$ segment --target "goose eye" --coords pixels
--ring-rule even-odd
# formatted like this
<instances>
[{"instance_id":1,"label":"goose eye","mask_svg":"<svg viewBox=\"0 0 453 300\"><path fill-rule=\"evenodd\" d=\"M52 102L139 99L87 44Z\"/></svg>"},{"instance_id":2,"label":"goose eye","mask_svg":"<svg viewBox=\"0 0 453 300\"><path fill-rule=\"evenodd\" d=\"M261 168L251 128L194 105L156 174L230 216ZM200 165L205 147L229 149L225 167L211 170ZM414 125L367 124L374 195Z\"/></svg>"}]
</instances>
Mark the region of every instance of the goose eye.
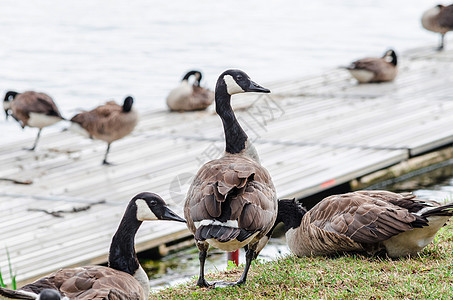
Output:
<instances>
[{"instance_id":1,"label":"goose eye","mask_svg":"<svg viewBox=\"0 0 453 300\"><path fill-rule=\"evenodd\" d=\"M241 75L237 75L236 78L238 80L242 80L243 78L243 76Z\"/></svg>"},{"instance_id":2,"label":"goose eye","mask_svg":"<svg viewBox=\"0 0 453 300\"><path fill-rule=\"evenodd\" d=\"M158 203L154 200L150 200L152 201L149 201L149 205L152 206L156 206L157 204Z\"/></svg>"}]
</instances>

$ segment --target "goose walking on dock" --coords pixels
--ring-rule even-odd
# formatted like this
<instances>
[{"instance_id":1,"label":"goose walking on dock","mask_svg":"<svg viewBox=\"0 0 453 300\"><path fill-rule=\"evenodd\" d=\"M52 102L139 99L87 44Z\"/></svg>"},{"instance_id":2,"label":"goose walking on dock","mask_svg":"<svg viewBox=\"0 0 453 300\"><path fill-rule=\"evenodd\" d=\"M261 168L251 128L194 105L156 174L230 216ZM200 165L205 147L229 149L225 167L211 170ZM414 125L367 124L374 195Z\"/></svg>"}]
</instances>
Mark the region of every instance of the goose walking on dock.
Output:
<instances>
[{"instance_id":1,"label":"goose walking on dock","mask_svg":"<svg viewBox=\"0 0 453 300\"><path fill-rule=\"evenodd\" d=\"M137 112L133 107L133 98L129 96L126 97L122 106L113 101L109 101L105 104L97 107L93 110L80 113L76 115L70 120L73 124L70 128L74 131L77 131L89 136L91 138L102 140L108 143L103 162L104 165L110 165L107 159L111 143L126 136L132 132L139 120L139 116Z\"/></svg>"},{"instance_id":2,"label":"goose walking on dock","mask_svg":"<svg viewBox=\"0 0 453 300\"><path fill-rule=\"evenodd\" d=\"M346 252L361 252L369 254L386 254L392 258L409 256L417 254L427 245L432 242L439 229L448 221L453 214L453 203L441 205L433 201L425 201L417 198L412 194L402 194L385 191L373 191L360 191L330 196L324 199L308 211L303 208L294 200L280 200L278 206L278 215L276 223L283 222L285 226L287 243L292 252L298 256L336 255Z\"/></svg>"},{"instance_id":3,"label":"goose walking on dock","mask_svg":"<svg viewBox=\"0 0 453 300\"><path fill-rule=\"evenodd\" d=\"M437 49L440 51L444 49L445 39L446 32L453 31L453 4L446 6L442 5L438 5L424 12L422 16L421 22L423 27L428 30L433 32L440 33L441 35L440 43Z\"/></svg>"},{"instance_id":4,"label":"goose walking on dock","mask_svg":"<svg viewBox=\"0 0 453 300\"><path fill-rule=\"evenodd\" d=\"M397 74L397 56L394 50L390 49L385 52L384 57L369 57L357 60L353 62L348 66L346 68L354 78L355 78L361 83L373 83L393 81Z\"/></svg>"},{"instance_id":5,"label":"goose walking on dock","mask_svg":"<svg viewBox=\"0 0 453 300\"><path fill-rule=\"evenodd\" d=\"M171 111L190 111L203 110L207 108L214 100L214 93L207 89L200 86L202 75L201 71L193 70L185 74L180 83L177 87L170 91L170 92L166 99L167 105ZM192 85L189 83L189 79L193 76L195 79Z\"/></svg>"},{"instance_id":6,"label":"goose walking on dock","mask_svg":"<svg viewBox=\"0 0 453 300\"><path fill-rule=\"evenodd\" d=\"M8 91L4 98L3 105L7 120L10 114L14 119L18 121L22 128L26 126L38 128L39 130L32 148L28 149L32 151L36 149L40 136L41 132L43 128L54 124L64 119L60 113L55 103L51 97L44 93L29 91L23 93L19 93L14 91Z\"/></svg>"},{"instance_id":7,"label":"goose walking on dock","mask_svg":"<svg viewBox=\"0 0 453 300\"><path fill-rule=\"evenodd\" d=\"M188 228L193 234L199 251L200 271L197 285L203 287L242 284L246 282L247 274L252 260L267 242L266 234L271 228L275 220L277 212L277 203L276 192L269 173L260 163L255 149L237 120L231 106L231 96L238 93L250 92L269 93L270 91L251 81L247 74L239 70L227 70L219 76L215 91L216 111L223 123L226 146L225 153L221 158L207 162L200 168L189 189L186 199L184 210ZM234 251L242 247L246 247L246 264L242 275L236 283L208 283L204 277L204 265L209 245L227 251Z\"/></svg>"},{"instance_id":8,"label":"goose walking on dock","mask_svg":"<svg viewBox=\"0 0 453 300\"><path fill-rule=\"evenodd\" d=\"M142 192L131 199L111 243L108 260L108 266L86 266L62 269L22 287L15 291L0 287L0 296L15 299L38 299L39 294L48 289L55 290L67 299L87 300L96 299L141 300L147 299L150 291L149 280L145 272L139 263L134 247L135 235L144 220L171 220L181 222L186 222L168 208L163 199L156 194L147 192Z\"/></svg>"}]
</instances>

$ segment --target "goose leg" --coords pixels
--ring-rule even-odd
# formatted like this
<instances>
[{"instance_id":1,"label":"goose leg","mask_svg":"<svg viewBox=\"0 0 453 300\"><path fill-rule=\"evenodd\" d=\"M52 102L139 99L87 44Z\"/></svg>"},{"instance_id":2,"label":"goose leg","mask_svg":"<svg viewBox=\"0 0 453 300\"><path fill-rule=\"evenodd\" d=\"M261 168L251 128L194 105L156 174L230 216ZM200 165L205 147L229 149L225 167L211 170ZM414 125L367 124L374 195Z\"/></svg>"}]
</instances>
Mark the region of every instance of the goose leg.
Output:
<instances>
[{"instance_id":1,"label":"goose leg","mask_svg":"<svg viewBox=\"0 0 453 300\"><path fill-rule=\"evenodd\" d=\"M200 287L209 287L212 285L206 281L204 277L204 272L205 262L207 254L207 251L205 250L200 250L199 255L200 267L200 271L199 278L197 282L197 285Z\"/></svg>"},{"instance_id":2,"label":"goose leg","mask_svg":"<svg viewBox=\"0 0 453 300\"><path fill-rule=\"evenodd\" d=\"M247 249L246 256L246 264L243 272L240 278L236 283L236 285L240 285L245 283L247 278L247 276L251 263L251 262L255 257L255 251L251 249L254 247L250 247Z\"/></svg>"},{"instance_id":3,"label":"goose leg","mask_svg":"<svg viewBox=\"0 0 453 300\"><path fill-rule=\"evenodd\" d=\"M107 162L107 158L110 148L110 143L108 143L104 158L103 163L103 165L111 165L111 163Z\"/></svg>"},{"instance_id":4,"label":"goose leg","mask_svg":"<svg viewBox=\"0 0 453 300\"><path fill-rule=\"evenodd\" d=\"M33 151L34 151L37 145L38 141L39 140L42 129L41 127L39 130L33 146L33 147L26 150Z\"/></svg>"},{"instance_id":5,"label":"goose leg","mask_svg":"<svg viewBox=\"0 0 453 300\"><path fill-rule=\"evenodd\" d=\"M224 282L216 282L213 284L216 288L219 287L235 286L244 284L246 281L248 272L251 265L252 260L256 257L256 249L258 244L257 243L255 244L247 247L246 254L246 262L244 270L240 278L237 282L232 283Z\"/></svg>"},{"instance_id":6,"label":"goose leg","mask_svg":"<svg viewBox=\"0 0 453 300\"><path fill-rule=\"evenodd\" d=\"M445 34L441 34L441 39L440 44L437 50L440 51L444 49L444 42Z\"/></svg>"}]
</instances>

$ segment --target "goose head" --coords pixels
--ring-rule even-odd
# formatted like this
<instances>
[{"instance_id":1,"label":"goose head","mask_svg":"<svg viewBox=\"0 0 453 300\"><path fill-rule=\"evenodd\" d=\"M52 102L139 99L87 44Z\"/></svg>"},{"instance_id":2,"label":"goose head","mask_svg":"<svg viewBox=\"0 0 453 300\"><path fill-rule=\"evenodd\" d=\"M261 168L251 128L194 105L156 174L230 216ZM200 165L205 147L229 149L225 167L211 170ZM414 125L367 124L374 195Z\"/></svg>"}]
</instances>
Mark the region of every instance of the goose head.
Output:
<instances>
[{"instance_id":1,"label":"goose head","mask_svg":"<svg viewBox=\"0 0 453 300\"><path fill-rule=\"evenodd\" d=\"M219 77L216 87L216 93L224 91L231 96L238 93L253 92L266 93L270 93L270 90L263 87L252 81L248 75L244 71L234 69L230 69L222 73Z\"/></svg>"},{"instance_id":2,"label":"goose head","mask_svg":"<svg viewBox=\"0 0 453 300\"><path fill-rule=\"evenodd\" d=\"M200 71L196 70L192 70L188 72L187 72L182 79L182 82L187 81L192 76L196 77L195 78L195 80L193 84L197 86L200 86L200 84L202 77L202 73Z\"/></svg>"},{"instance_id":3,"label":"goose head","mask_svg":"<svg viewBox=\"0 0 453 300\"><path fill-rule=\"evenodd\" d=\"M59 300L63 299L64 300L69 299L66 297L62 298L60 294L57 290L51 289L43 289L39 294L37 300Z\"/></svg>"},{"instance_id":4,"label":"goose head","mask_svg":"<svg viewBox=\"0 0 453 300\"><path fill-rule=\"evenodd\" d=\"M144 192L136 195L132 200L130 205L135 206L136 213L136 217L138 221L152 220L171 220L181 222L187 222L182 218L180 217L170 209L168 207L162 198L156 194L148 192Z\"/></svg>"},{"instance_id":5,"label":"goose head","mask_svg":"<svg viewBox=\"0 0 453 300\"><path fill-rule=\"evenodd\" d=\"M277 216L276 220L274 224L274 228L281 222L283 222L285 227L285 232L289 231L288 230L297 228L301 225L302 218L305 214L307 212L296 199L282 199L278 201L278 209Z\"/></svg>"},{"instance_id":6,"label":"goose head","mask_svg":"<svg viewBox=\"0 0 453 300\"><path fill-rule=\"evenodd\" d=\"M385 60L386 61L390 63L395 66L397 65L397 57L396 52L392 49L390 49L386 51L383 57Z\"/></svg>"},{"instance_id":7,"label":"goose head","mask_svg":"<svg viewBox=\"0 0 453 300\"><path fill-rule=\"evenodd\" d=\"M11 101L15 98L18 93L14 91L8 91L5 95L3 103L3 107L5 112L6 118L7 120L10 113L11 105Z\"/></svg>"},{"instance_id":8,"label":"goose head","mask_svg":"<svg viewBox=\"0 0 453 300\"><path fill-rule=\"evenodd\" d=\"M133 104L134 100L133 97L129 96L127 96L124 101L123 106L123 112L127 112L126 113L131 111Z\"/></svg>"}]
</instances>

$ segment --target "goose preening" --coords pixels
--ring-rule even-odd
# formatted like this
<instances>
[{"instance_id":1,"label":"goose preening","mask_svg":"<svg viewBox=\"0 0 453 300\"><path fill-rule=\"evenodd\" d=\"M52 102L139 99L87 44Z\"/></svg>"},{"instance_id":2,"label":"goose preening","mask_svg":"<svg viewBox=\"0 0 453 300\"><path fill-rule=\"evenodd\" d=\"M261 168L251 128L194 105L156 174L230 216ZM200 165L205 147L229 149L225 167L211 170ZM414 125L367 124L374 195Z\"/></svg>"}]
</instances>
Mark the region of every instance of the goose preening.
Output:
<instances>
[{"instance_id":1,"label":"goose preening","mask_svg":"<svg viewBox=\"0 0 453 300\"><path fill-rule=\"evenodd\" d=\"M48 94L29 91L22 93L18 93L14 91L8 91L5 96L3 103L4 110L6 115L6 120L10 114L14 119L18 121L22 128L26 126L38 128L39 130L36 138L33 147L27 150L35 150L42 130L43 128L54 124L64 119L60 113L54 101Z\"/></svg>"},{"instance_id":2,"label":"goose preening","mask_svg":"<svg viewBox=\"0 0 453 300\"><path fill-rule=\"evenodd\" d=\"M113 101L109 101L105 104L97 107L93 110L80 113L76 115L70 120L73 124L70 128L75 131L80 131L80 127L83 133L88 134L90 138L98 139L107 142L107 147L104 158L103 164L108 165L110 164L107 159L111 143L126 136L132 132L138 122L139 116L135 109L133 109L133 98L129 96L126 97L122 106L117 104Z\"/></svg>"},{"instance_id":3,"label":"goose preening","mask_svg":"<svg viewBox=\"0 0 453 300\"><path fill-rule=\"evenodd\" d=\"M383 253L391 257L403 257L417 254L427 245L432 242L437 232L449 219L453 214L453 202L442 206L433 201L425 201L417 198L412 194L402 194L385 191L359 191L326 197L307 212L294 200L280 200L278 206L278 215L276 223L283 222L285 226L287 243L291 251L298 256L336 255L346 252L361 252L373 255Z\"/></svg>"},{"instance_id":4,"label":"goose preening","mask_svg":"<svg viewBox=\"0 0 453 300\"><path fill-rule=\"evenodd\" d=\"M351 73L351 75L355 78L361 83L372 83L392 81L396 77L397 73L397 56L394 50L390 49L385 52L384 56L380 58L376 57L369 57L357 60L353 62L345 68Z\"/></svg>"},{"instance_id":5,"label":"goose preening","mask_svg":"<svg viewBox=\"0 0 453 300\"><path fill-rule=\"evenodd\" d=\"M438 5L424 12L421 19L422 25L427 30L441 34L441 38L438 50L443 50L444 44L445 34L449 31L453 31L453 4L448 6Z\"/></svg>"},{"instance_id":6,"label":"goose preening","mask_svg":"<svg viewBox=\"0 0 453 300\"><path fill-rule=\"evenodd\" d=\"M203 110L207 108L214 100L214 93L207 89L200 86L200 82L203 74L199 71L193 70L187 73L182 79L181 83L177 87L170 91L170 92L166 99L167 105L171 111L188 111ZM193 76L195 79L192 85L189 82L189 78Z\"/></svg>"},{"instance_id":7,"label":"goose preening","mask_svg":"<svg viewBox=\"0 0 453 300\"><path fill-rule=\"evenodd\" d=\"M193 234L199 251L200 271L197 285L203 287L241 284L245 282L250 265L252 260L267 242L266 234L271 228L277 215L277 203L276 192L269 173L260 163L256 151L238 122L230 104L232 94L250 92L269 93L270 91L251 81L247 74L239 70L228 70L220 75L217 82L215 92L216 111L223 123L226 145L225 154L219 159L209 161L200 168L189 189L186 199L184 210L188 228ZM234 251L246 245L246 264L242 275L236 283L208 283L204 277L204 265L209 245L227 251Z\"/></svg>"},{"instance_id":8,"label":"goose preening","mask_svg":"<svg viewBox=\"0 0 453 300\"><path fill-rule=\"evenodd\" d=\"M163 199L154 193L142 192L131 199L116 232L112 238L108 260L108 267L94 265L62 269L53 273L34 282L26 285L15 291L0 287L0 295L7 298L20 299L38 299L39 294L46 289L53 289L68 299L86 300L90 299L147 300L150 291L149 280L145 272L138 261L134 246L135 235L144 220L171 220L181 222L186 222L168 208Z\"/></svg>"}]
</instances>

